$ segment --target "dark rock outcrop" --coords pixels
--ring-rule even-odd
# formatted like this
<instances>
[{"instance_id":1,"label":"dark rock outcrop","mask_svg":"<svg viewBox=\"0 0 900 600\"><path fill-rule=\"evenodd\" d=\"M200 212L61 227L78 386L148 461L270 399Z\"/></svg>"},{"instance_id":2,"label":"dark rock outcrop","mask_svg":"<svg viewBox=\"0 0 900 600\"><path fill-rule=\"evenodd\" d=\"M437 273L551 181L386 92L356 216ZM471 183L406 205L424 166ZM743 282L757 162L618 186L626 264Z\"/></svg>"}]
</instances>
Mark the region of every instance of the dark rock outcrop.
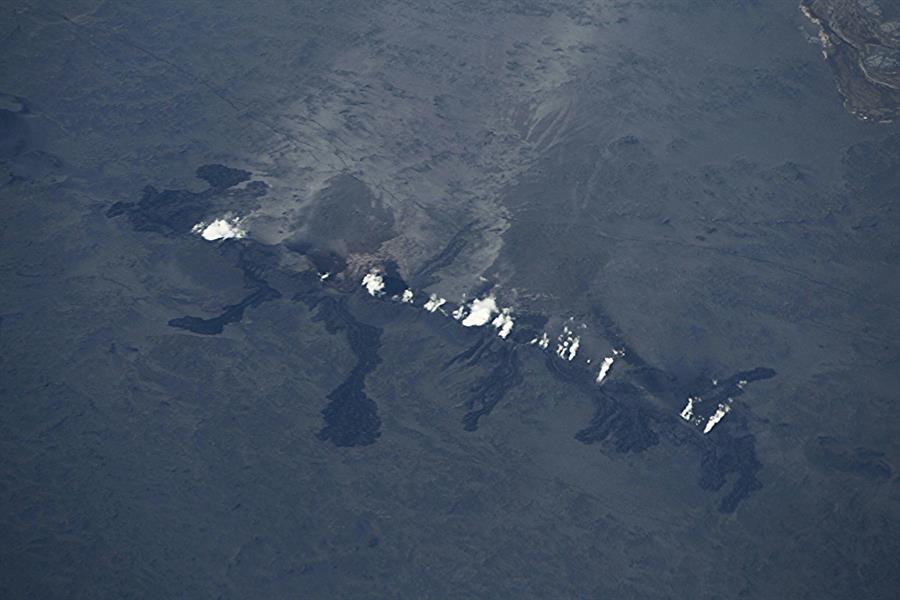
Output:
<instances>
[{"instance_id":1,"label":"dark rock outcrop","mask_svg":"<svg viewBox=\"0 0 900 600\"><path fill-rule=\"evenodd\" d=\"M319 439L330 442L339 447L371 446L380 436L381 421L377 405L365 392L365 377L381 363L378 352L381 341L381 330L356 319L347 307L346 298L320 296L306 298L306 304L319 310L313 320L322 321L329 333L344 332L357 362L347 378L328 395L329 404L322 410L324 425L318 435Z\"/></svg>"},{"instance_id":2,"label":"dark rock outcrop","mask_svg":"<svg viewBox=\"0 0 900 600\"><path fill-rule=\"evenodd\" d=\"M500 343L490 335L481 335L474 345L451 359L444 367L446 369L454 365L472 367L485 360L492 365L491 371L472 386L471 395L465 403L467 411L462 420L465 431L474 431L478 429L479 418L490 414L508 391L521 383L522 379L516 347Z\"/></svg>"},{"instance_id":3,"label":"dark rock outcrop","mask_svg":"<svg viewBox=\"0 0 900 600\"><path fill-rule=\"evenodd\" d=\"M159 190L149 185L144 188L141 199L136 202L115 202L106 212L106 217L113 218L125 214L136 231L153 232L168 236L183 235L191 232L192 228L210 215L211 211L221 205L229 190L238 184L248 180L250 176L249 172L216 164L200 166L196 172L196 177L209 183L209 188L200 192L193 192L187 189L169 189ZM238 193L252 200L266 193L266 185L262 182L251 182L246 191Z\"/></svg>"}]
</instances>

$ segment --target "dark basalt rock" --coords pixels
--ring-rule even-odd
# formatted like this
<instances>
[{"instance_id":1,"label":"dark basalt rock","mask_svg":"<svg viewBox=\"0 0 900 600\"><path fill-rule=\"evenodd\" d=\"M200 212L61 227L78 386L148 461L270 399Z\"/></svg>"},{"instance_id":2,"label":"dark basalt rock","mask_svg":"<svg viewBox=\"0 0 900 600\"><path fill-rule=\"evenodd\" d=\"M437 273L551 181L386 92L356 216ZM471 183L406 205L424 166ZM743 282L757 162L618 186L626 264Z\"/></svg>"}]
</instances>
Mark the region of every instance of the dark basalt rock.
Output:
<instances>
[{"instance_id":1,"label":"dark basalt rock","mask_svg":"<svg viewBox=\"0 0 900 600\"><path fill-rule=\"evenodd\" d=\"M355 372L345 382L328 395L329 403L322 413L325 423L317 436L322 440L330 440L337 447L350 447L372 445L380 435L380 418L377 413L377 404L362 391L364 386L360 375Z\"/></svg>"},{"instance_id":2,"label":"dark basalt rock","mask_svg":"<svg viewBox=\"0 0 900 600\"><path fill-rule=\"evenodd\" d=\"M748 433L742 435L730 433L723 422L704 439L701 457L701 472L698 485L703 489L717 492L725 485L728 475L734 473L737 477L731 489L720 502L720 511L728 513L734 512L741 501L762 487L762 483L758 480L757 475L762 466L756 455L755 437ZM734 421L739 419L733 419L729 426L733 429Z\"/></svg>"},{"instance_id":3,"label":"dark basalt rock","mask_svg":"<svg viewBox=\"0 0 900 600\"><path fill-rule=\"evenodd\" d=\"M245 190L253 197L260 197L265 196L268 192L269 188L268 184L262 181L251 181L245 186Z\"/></svg>"},{"instance_id":4,"label":"dark basalt rock","mask_svg":"<svg viewBox=\"0 0 900 600\"><path fill-rule=\"evenodd\" d=\"M400 274L396 262L392 261L387 261L384 266L382 276L384 286L383 291L384 295L389 298L402 295L408 287L406 282Z\"/></svg>"},{"instance_id":5,"label":"dark basalt rock","mask_svg":"<svg viewBox=\"0 0 900 600\"><path fill-rule=\"evenodd\" d=\"M319 439L330 441L339 447L367 446L374 443L380 436L381 421L376 403L365 394L365 377L381 362L378 352L380 345L381 329L358 321L347 309L345 298L335 298L326 296L315 299L309 299L307 304L319 308L315 320L323 322L330 333L345 332L357 362L347 379L328 395L329 404L322 411L325 424L318 434Z\"/></svg>"},{"instance_id":6,"label":"dark basalt rock","mask_svg":"<svg viewBox=\"0 0 900 600\"><path fill-rule=\"evenodd\" d=\"M462 364L466 366L474 366L491 347L491 339L484 335L480 335L474 344L462 352L454 356L443 366L443 371L457 364Z\"/></svg>"},{"instance_id":7,"label":"dark basalt rock","mask_svg":"<svg viewBox=\"0 0 900 600\"><path fill-rule=\"evenodd\" d=\"M604 444L619 453L637 453L651 449L665 439L676 445L691 447L700 457L699 485L703 490L718 491L731 479L735 482L720 502L719 510L732 513L743 500L762 486L757 476L762 466L756 455L755 440L742 416L734 412L707 435L684 423L676 412L659 409L661 405L670 406L692 395L704 397L704 401L696 405L698 411L713 413L720 402L740 396L751 382L770 378L776 375L773 369L760 368L739 372L714 384L706 377L683 381L674 375L652 366L633 349L626 347L615 323L596 306L594 313L603 317L600 321L609 337L625 350L624 361L628 367L627 378L607 379L600 388L595 384L593 372L551 354L547 356L545 363L549 372L560 381L576 386L593 399L595 411L590 423L575 434L576 439L586 444Z\"/></svg>"},{"instance_id":8,"label":"dark basalt rock","mask_svg":"<svg viewBox=\"0 0 900 600\"><path fill-rule=\"evenodd\" d=\"M217 335L223 332L225 325L238 322L243 318L245 309L258 306L264 302L280 298L281 294L276 290L266 287L255 292L234 305L228 305L223 308L222 314L216 317L207 319L196 317L187 316L173 319L168 322L169 326L186 330L203 335Z\"/></svg>"},{"instance_id":9,"label":"dark basalt rock","mask_svg":"<svg viewBox=\"0 0 900 600\"><path fill-rule=\"evenodd\" d=\"M694 449L700 460L700 486L716 492L732 481L732 486L721 500L720 511L731 512L761 485L757 475L762 466L755 452L755 440L741 414L733 414L706 436L679 419L675 405L681 405L688 395L703 397L694 412L705 419L722 402L730 402L744 393L744 385L776 375L772 369L759 368L737 373L714 384L704 375L685 379L652 366L626 344L616 324L598 307L594 312L607 338L618 348L624 349L625 372L597 386L595 369L586 369L581 361L568 362L549 352L545 363L549 372L564 384L577 386L594 400L595 411L591 421L574 436L584 444L604 444L619 453L642 452L659 445L662 439ZM246 240L228 240L218 245L221 255L241 268L249 294L237 304L225 306L221 314L210 319L188 316L170 320L169 325L204 335L220 334L226 325L240 321L247 309L282 296L282 290L316 310L315 319L323 322L330 333L345 333L357 362L344 381L328 394L328 404L322 411L324 423L317 436L340 447L372 445L380 436L381 421L376 403L365 394L365 378L378 366L381 330L358 319L348 310L348 297L325 292L315 271L287 274L280 266L282 249ZM470 332L475 343L448 361L444 368L488 367L471 388L462 421L465 431L477 430L481 418L491 413L508 391L523 381L517 352L543 331L548 319L540 314L520 314L510 339L500 340L491 328ZM159 191L149 186L138 203L118 203L109 209L108 216L127 215L136 229L171 234L185 232L205 217L220 194L232 194L221 187L246 178L224 167L209 168L197 174L205 176L213 187L198 193L182 190ZM310 240L296 239L284 248L308 256L319 272L345 272L348 263L340 252ZM877 457L862 453L818 453L835 463L878 476L886 469ZM408 287L395 262L388 262L382 268L385 299L399 297ZM336 185L348 193L362 192L358 182L344 181ZM450 245L446 258L454 253Z\"/></svg>"},{"instance_id":10,"label":"dark basalt rock","mask_svg":"<svg viewBox=\"0 0 900 600\"><path fill-rule=\"evenodd\" d=\"M701 400L695 402L693 411L695 416L707 420L717 409L719 404L726 403L744 394L746 386L753 382L773 378L777 373L773 369L758 367L749 371L739 372L714 384L709 378L704 378L694 384L691 388L693 392L689 394L682 394L686 397L690 395Z\"/></svg>"},{"instance_id":11,"label":"dark basalt rock","mask_svg":"<svg viewBox=\"0 0 900 600\"><path fill-rule=\"evenodd\" d=\"M652 414L638 405L623 403L621 396L639 396L637 389L627 384L621 384L614 390L600 390L595 395L595 413L589 425L576 433L575 438L585 444L599 443L611 438L614 449L619 453L641 452L659 444L660 437L652 426L654 419Z\"/></svg>"},{"instance_id":12,"label":"dark basalt rock","mask_svg":"<svg viewBox=\"0 0 900 600\"><path fill-rule=\"evenodd\" d=\"M900 4L893 0L802 0L801 6L805 14L821 28L820 36L826 57L834 72L847 109L861 118L885 122L896 120L900 115Z\"/></svg>"},{"instance_id":13,"label":"dark basalt rock","mask_svg":"<svg viewBox=\"0 0 900 600\"><path fill-rule=\"evenodd\" d=\"M532 340L541 336L548 321L546 316L534 313L522 313L515 315L515 325L508 339L513 342L519 344L528 344Z\"/></svg>"},{"instance_id":14,"label":"dark basalt rock","mask_svg":"<svg viewBox=\"0 0 900 600\"><path fill-rule=\"evenodd\" d=\"M238 190L228 191L229 188L251 178L249 172L218 165L206 165L197 169L197 177L207 182L211 187L200 192L193 192L187 189L159 190L152 186L145 186L141 199L137 202L116 202L106 211L106 217L111 218L126 215L135 230L157 233L170 236L190 233L193 227L208 217L221 199L231 196L255 198L266 194L268 188L264 182L251 182L244 191Z\"/></svg>"},{"instance_id":15,"label":"dark basalt rock","mask_svg":"<svg viewBox=\"0 0 900 600\"><path fill-rule=\"evenodd\" d=\"M479 418L489 415L509 390L522 382L516 346L499 343L487 334L482 334L473 346L452 358L444 367L444 370L454 365L472 366L485 360L494 365L489 374L478 381L471 389L471 395L464 405L468 410L462 419L465 431L474 431L478 429Z\"/></svg>"},{"instance_id":16,"label":"dark basalt rock","mask_svg":"<svg viewBox=\"0 0 900 600\"><path fill-rule=\"evenodd\" d=\"M695 435L684 438L679 437L676 443L686 443L700 452L700 471L699 484L702 489L718 491L728 482L730 474L734 476L732 487L720 503L720 511L725 512L734 512L740 503L755 491L761 489L762 485L757 476L762 467L756 453L756 441L747 424L745 416L738 411L732 410L727 419L723 420L707 435L695 429ZM731 405L734 399L744 394L747 386L753 382L773 378L776 374L775 370L759 367L751 370L739 372L714 384L708 379L704 379L706 385L697 385L695 396L703 399L694 403L694 415L705 421L716 411L720 403Z\"/></svg>"},{"instance_id":17,"label":"dark basalt rock","mask_svg":"<svg viewBox=\"0 0 900 600\"><path fill-rule=\"evenodd\" d=\"M584 368L579 364L563 360L553 354L548 354L545 363L548 370L556 379L578 387L594 400L595 411L589 425L575 433L575 438L585 444L609 442L616 452L641 452L659 443L659 436L652 426L659 416L633 376L626 381L607 380L601 388L595 384L595 373ZM635 355L632 360L642 361Z\"/></svg>"},{"instance_id":18,"label":"dark basalt rock","mask_svg":"<svg viewBox=\"0 0 900 600\"><path fill-rule=\"evenodd\" d=\"M127 216L133 228L138 231L157 233L170 236L190 234L194 226L208 216L220 198L228 194L227 189L250 178L249 172L214 164L200 167L196 170L197 177L208 182L210 187L200 193L184 189L159 191L152 186L145 187L141 199L136 203L116 202L105 212L108 218ZM171 319L167 325L203 335L216 335L222 333L226 325L238 322L243 318L246 309L281 297L281 293L266 281L266 272L275 269L278 263L276 250L248 240L227 240L220 245L221 254L236 263L243 272L245 287L253 291L238 303L224 306L220 315L210 318L187 316ZM250 195L255 197L265 193L266 185L260 181L261 186L250 191Z\"/></svg>"},{"instance_id":19,"label":"dark basalt rock","mask_svg":"<svg viewBox=\"0 0 900 600\"><path fill-rule=\"evenodd\" d=\"M226 189L232 187L250 179L252 175L250 172L238 169L231 168L220 164L210 164L199 167L196 171L196 176L200 179L205 181L209 184L211 188L222 189Z\"/></svg>"},{"instance_id":20,"label":"dark basalt rock","mask_svg":"<svg viewBox=\"0 0 900 600\"><path fill-rule=\"evenodd\" d=\"M146 186L143 191L143 196L137 203L117 202L108 209L106 216L110 218L122 215L127 215L135 231L153 232L165 235L176 235L190 233L191 229L207 215L213 207L212 198L207 192L195 193L188 190L158 190L152 186Z\"/></svg>"},{"instance_id":21,"label":"dark basalt rock","mask_svg":"<svg viewBox=\"0 0 900 600\"><path fill-rule=\"evenodd\" d=\"M245 287L256 290L236 304L225 306L219 316L207 319L189 316L172 319L168 322L168 326L184 329L201 335L216 335L222 333L226 325L238 322L243 318L246 309L256 307L265 302L281 298L282 294L276 289L270 286L266 278L268 272L277 266L276 252L273 248L247 241L231 240L222 245L222 254L235 262L243 272Z\"/></svg>"},{"instance_id":22,"label":"dark basalt rock","mask_svg":"<svg viewBox=\"0 0 900 600\"><path fill-rule=\"evenodd\" d=\"M329 333L345 332L358 362L345 381L328 395L329 403L322 412L325 424L317 436L342 447L362 446L374 443L380 435L380 420L376 404L364 392L365 377L380 361L378 354L381 331L354 318L345 305L345 300L324 295L317 275L313 272L287 273L279 267L280 249L243 239L223 241L218 247L222 256L240 267L243 273L245 287L253 291L238 303L225 306L220 315L210 318L186 316L169 320L168 325L203 335L218 335L229 324L239 322L247 309L282 297L282 293L270 284L270 280L292 293L295 300L303 300L312 308L319 308L315 319L324 321ZM243 190L228 191L232 187L249 179L251 173L218 165L206 165L197 169L197 175L211 186L206 190L197 193L186 189L160 191L151 186L145 188L141 199L137 203L117 202L107 210L107 217L127 216L135 230L154 232L169 236L189 234L194 225L206 218L221 199L262 196L268 188L263 182L252 182ZM322 272L343 271L347 266L340 254L300 242L289 250L306 254ZM401 294L407 285L399 275L395 264L390 264L385 277L385 292Z\"/></svg>"}]
</instances>

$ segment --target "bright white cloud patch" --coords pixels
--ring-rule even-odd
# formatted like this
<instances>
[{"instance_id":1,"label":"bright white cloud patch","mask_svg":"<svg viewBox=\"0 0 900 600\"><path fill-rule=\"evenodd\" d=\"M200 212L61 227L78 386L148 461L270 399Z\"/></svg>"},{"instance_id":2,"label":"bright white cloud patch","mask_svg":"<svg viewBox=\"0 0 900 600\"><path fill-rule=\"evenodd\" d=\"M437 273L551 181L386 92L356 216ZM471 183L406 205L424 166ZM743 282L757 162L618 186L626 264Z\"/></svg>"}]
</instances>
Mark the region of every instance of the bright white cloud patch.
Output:
<instances>
[{"instance_id":1,"label":"bright white cloud patch","mask_svg":"<svg viewBox=\"0 0 900 600\"><path fill-rule=\"evenodd\" d=\"M408 303L412 303L414 295L411 289L405 289L400 299L402 301L400 302Z\"/></svg>"},{"instance_id":2,"label":"bright white cloud patch","mask_svg":"<svg viewBox=\"0 0 900 600\"><path fill-rule=\"evenodd\" d=\"M242 238L246 236L246 231L240 226L241 220L238 216L231 218L223 218L217 219L209 223L201 222L197 224L192 228L192 232L201 235L205 240L212 241L223 239Z\"/></svg>"},{"instance_id":3,"label":"bright white cloud patch","mask_svg":"<svg viewBox=\"0 0 900 600\"><path fill-rule=\"evenodd\" d=\"M561 358L570 361L574 359L580 345L580 338L574 334L570 328L566 325L563 329L563 333L558 338L558 342L556 350L556 354Z\"/></svg>"},{"instance_id":4,"label":"bright white cloud patch","mask_svg":"<svg viewBox=\"0 0 900 600\"><path fill-rule=\"evenodd\" d=\"M482 326L490 322L494 313L498 312L496 301L492 295L482 299L476 299L470 304L468 316L462 321L462 325L466 327Z\"/></svg>"},{"instance_id":5,"label":"bright white cloud patch","mask_svg":"<svg viewBox=\"0 0 900 600\"><path fill-rule=\"evenodd\" d=\"M511 309L505 307L496 318L492 321L492 325L499 330L498 335L504 339L509 335L514 324L514 320L511 315Z\"/></svg>"},{"instance_id":6,"label":"bright white cloud patch","mask_svg":"<svg viewBox=\"0 0 900 600\"><path fill-rule=\"evenodd\" d=\"M693 397L688 397L687 403L683 409L680 414L681 418L689 422L693 417L693 409L695 400L700 400Z\"/></svg>"},{"instance_id":7,"label":"bright white cloud patch","mask_svg":"<svg viewBox=\"0 0 900 600\"><path fill-rule=\"evenodd\" d=\"M437 311L444 303L445 305L446 300L437 296L437 295L432 293L429 298L429 300L422 307L427 311L433 313Z\"/></svg>"},{"instance_id":8,"label":"bright white cloud patch","mask_svg":"<svg viewBox=\"0 0 900 600\"><path fill-rule=\"evenodd\" d=\"M625 355L624 347L622 350L613 349L611 355L603 359L596 380L597 384L602 383L609 373L616 359Z\"/></svg>"},{"instance_id":9,"label":"bright white cloud patch","mask_svg":"<svg viewBox=\"0 0 900 600\"><path fill-rule=\"evenodd\" d=\"M533 338L528 344L534 345L538 345L541 349L545 349L549 346L550 340L549 335L545 332L543 332L540 338Z\"/></svg>"},{"instance_id":10,"label":"bright white cloud patch","mask_svg":"<svg viewBox=\"0 0 900 600\"><path fill-rule=\"evenodd\" d=\"M378 270L373 269L362 278L362 286L366 288L369 294L374 297L381 297L384 293L384 282L382 277Z\"/></svg>"},{"instance_id":11,"label":"bright white cloud patch","mask_svg":"<svg viewBox=\"0 0 900 600\"><path fill-rule=\"evenodd\" d=\"M451 316L456 320L462 320L466 314L466 309L464 305L460 305L453 311Z\"/></svg>"},{"instance_id":12,"label":"bright white cloud patch","mask_svg":"<svg viewBox=\"0 0 900 600\"><path fill-rule=\"evenodd\" d=\"M615 360L614 356L610 356L604 358L601 364L596 380L597 384L602 383L608 374Z\"/></svg>"},{"instance_id":13,"label":"bright white cloud patch","mask_svg":"<svg viewBox=\"0 0 900 600\"><path fill-rule=\"evenodd\" d=\"M730 405L720 403L717 408L716 412L711 416L709 418L703 432L705 434L709 433L724 417L731 409Z\"/></svg>"}]
</instances>

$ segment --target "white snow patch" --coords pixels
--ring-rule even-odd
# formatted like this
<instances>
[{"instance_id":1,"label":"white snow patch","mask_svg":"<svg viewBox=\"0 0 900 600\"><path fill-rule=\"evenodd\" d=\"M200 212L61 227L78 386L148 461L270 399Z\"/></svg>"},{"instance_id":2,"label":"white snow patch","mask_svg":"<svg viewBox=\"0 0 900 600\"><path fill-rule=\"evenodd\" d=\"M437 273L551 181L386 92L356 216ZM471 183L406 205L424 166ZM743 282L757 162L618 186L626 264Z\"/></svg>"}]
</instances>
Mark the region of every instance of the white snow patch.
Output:
<instances>
[{"instance_id":1,"label":"white snow patch","mask_svg":"<svg viewBox=\"0 0 900 600\"><path fill-rule=\"evenodd\" d=\"M205 240L212 241L223 239L242 238L246 237L246 231L240 226L241 220L238 216L231 218L223 218L217 219L209 223L201 222L197 224L192 228L192 232L201 235Z\"/></svg>"},{"instance_id":2,"label":"white snow patch","mask_svg":"<svg viewBox=\"0 0 900 600\"><path fill-rule=\"evenodd\" d=\"M504 339L508 336L514 324L514 320L511 315L511 308L504 308L496 318L492 321L492 325L499 330L498 335Z\"/></svg>"},{"instance_id":3,"label":"white snow patch","mask_svg":"<svg viewBox=\"0 0 900 600\"><path fill-rule=\"evenodd\" d=\"M709 418L703 432L705 434L709 433L715 426L731 409L731 405L719 403L716 412L711 416Z\"/></svg>"},{"instance_id":4,"label":"white snow patch","mask_svg":"<svg viewBox=\"0 0 900 600\"><path fill-rule=\"evenodd\" d=\"M431 293L429 299L422 307L427 311L433 313L437 311L446 301L444 298L441 298L436 295L437 294Z\"/></svg>"},{"instance_id":5,"label":"white snow patch","mask_svg":"<svg viewBox=\"0 0 900 600\"><path fill-rule=\"evenodd\" d=\"M374 297L379 297L383 295L384 284L383 277L377 269L373 269L362 278L362 286L366 288L369 294Z\"/></svg>"},{"instance_id":6,"label":"white snow patch","mask_svg":"<svg viewBox=\"0 0 900 600\"><path fill-rule=\"evenodd\" d=\"M404 303L412 303L414 295L413 291L409 289L405 289L401 297L400 301Z\"/></svg>"},{"instance_id":7,"label":"white snow patch","mask_svg":"<svg viewBox=\"0 0 900 600\"><path fill-rule=\"evenodd\" d=\"M465 327L482 326L490 322L494 313L498 312L496 301L492 295L482 299L476 299L471 303L468 316L460 323Z\"/></svg>"}]
</instances>

